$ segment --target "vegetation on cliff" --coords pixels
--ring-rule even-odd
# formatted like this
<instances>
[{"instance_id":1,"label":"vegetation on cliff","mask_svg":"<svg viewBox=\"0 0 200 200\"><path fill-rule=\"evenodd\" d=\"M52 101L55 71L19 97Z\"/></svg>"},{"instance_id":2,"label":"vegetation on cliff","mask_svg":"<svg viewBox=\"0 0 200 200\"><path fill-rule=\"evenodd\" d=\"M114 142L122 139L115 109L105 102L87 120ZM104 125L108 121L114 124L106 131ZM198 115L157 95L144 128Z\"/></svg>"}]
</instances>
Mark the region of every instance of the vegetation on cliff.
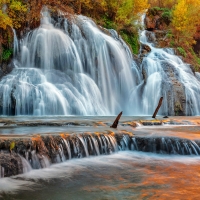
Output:
<instances>
[{"instance_id":1,"label":"vegetation on cliff","mask_svg":"<svg viewBox=\"0 0 200 200\"><path fill-rule=\"evenodd\" d=\"M89 0L61 0L57 1L53 0L26 0L28 1L20 0L0 0L0 33L1 31L0 40L0 61L8 61L12 53L13 32L11 28L14 28L16 31L18 36L24 33L27 29L29 30L34 28L38 26L40 22L40 13L42 6L47 5L52 12L56 12L60 10L68 15L69 14L82 14L93 18L100 25L106 28L113 28L122 34L122 37L129 43L132 48L134 53L138 53L138 47L139 49L137 32L133 25L134 20L137 19L138 13L143 12L148 6L148 1L146 0L141 2L138 0L121 0L117 1L113 0L95 0L97 1Z\"/></svg>"},{"instance_id":2,"label":"vegetation on cliff","mask_svg":"<svg viewBox=\"0 0 200 200\"><path fill-rule=\"evenodd\" d=\"M195 53L193 48L196 43L200 37L199 37L198 33L198 29L200 25L200 1L192 0L153 0L149 0L151 7L148 12L149 16L155 20L155 22L158 18L163 22L161 27L156 27L167 31L167 38L165 38L165 42L163 46L169 46L177 49L177 53L181 55L186 62L190 63L194 66L196 71L200 71L200 67L199 48Z\"/></svg>"},{"instance_id":3,"label":"vegetation on cliff","mask_svg":"<svg viewBox=\"0 0 200 200\"><path fill-rule=\"evenodd\" d=\"M138 54L139 47L138 38L138 28L135 22L139 16L138 14L148 9L147 15L154 20L159 20L159 25L156 29L164 30L167 32L165 40L161 41L161 47L165 46L169 46L177 49L177 52L188 62L194 65L196 70L200 71L200 59L198 53L198 49L194 53L193 47L200 37L198 34L198 28L200 25L200 1L192 0L146 0L142 1L136 0L121 0L117 1L113 0L64 0L25 0L0 0L0 58L0 62L9 62L13 52L12 48L13 36L12 27L16 30L18 36L21 36L27 30L29 30L39 26L40 20L40 13L42 6L47 5L54 13L61 9L66 15L71 14L82 14L92 18L100 25L106 28L111 28L116 29L125 41L129 44L132 49L133 53Z\"/></svg>"}]
</instances>

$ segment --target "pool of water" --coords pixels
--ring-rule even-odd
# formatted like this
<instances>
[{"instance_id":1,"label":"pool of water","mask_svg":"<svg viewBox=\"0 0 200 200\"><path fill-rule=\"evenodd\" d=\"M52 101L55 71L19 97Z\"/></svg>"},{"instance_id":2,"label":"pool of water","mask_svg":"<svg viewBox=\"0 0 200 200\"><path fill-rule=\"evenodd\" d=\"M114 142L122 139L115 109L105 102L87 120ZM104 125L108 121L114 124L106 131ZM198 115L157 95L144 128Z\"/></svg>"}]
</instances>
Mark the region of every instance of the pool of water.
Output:
<instances>
[{"instance_id":1,"label":"pool of water","mask_svg":"<svg viewBox=\"0 0 200 200\"><path fill-rule=\"evenodd\" d=\"M200 187L200 157L178 156L166 156L149 153L133 152L125 152L127 151L107 156L92 157L88 158L71 160L60 164L53 165L49 168L38 170L34 170L29 173L10 178L0 179L0 191L2 199L18 200L27 199L50 199L54 200L61 199L126 199L169 199L171 196L174 199L199 199L200 197L199 191Z\"/></svg>"},{"instance_id":2,"label":"pool of water","mask_svg":"<svg viewBox=\"0 0 200 200\"><path fill-rule=\"evenodd\" d=\"M59 200L70 199L79 200L86 199L86 200L95 199L167 199L171 198L176 199L200 199L199 191L200 187L200 156L190 155L167 155L135 151L121 151L110 155L92 156L85 158L68 160L62 163L54 164L47 168L35 170L32 170L28 173L8 178L0 178L0 199L16 200L37 199ZM147 137L169 137L186 138L192 140L200 140L200 132L199 117L172 118L173 120L180 121L185 121L185 125L139 126L136 127L124 126L123 122L135 120L139 120L139 117L123 117L120 121L118 129L111 129L109 126L113 121L115 117L65 117L33 118L16 117L1 119L3 124L7 120L11 120L8 128L4 126L0 127L0 137L15 136L28 136L36 134L54 134L63 133L101 132L112 131L116 132L125 131L130 132L136 136ZM26 126L25 123L30 122L51 122L55 125L50 126L50 124L44 125ZM61 125L54 122L62 123L71 122L76 122L76 124ZM146 120L150 117L143 117L142 119ZM9 126L15 123L15 126Z\"/></svg>"}]
</instances>

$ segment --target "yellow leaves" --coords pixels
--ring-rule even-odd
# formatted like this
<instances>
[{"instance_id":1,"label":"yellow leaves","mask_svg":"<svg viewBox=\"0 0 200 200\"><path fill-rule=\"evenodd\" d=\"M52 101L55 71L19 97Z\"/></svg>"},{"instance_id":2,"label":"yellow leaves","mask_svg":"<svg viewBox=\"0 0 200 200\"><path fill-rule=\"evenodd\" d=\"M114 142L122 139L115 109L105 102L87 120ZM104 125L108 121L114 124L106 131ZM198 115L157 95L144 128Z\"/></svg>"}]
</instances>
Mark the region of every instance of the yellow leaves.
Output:
<instances>
[{"instance_id":1,"label":"yellow leaves","mask_svg":"<svg viewBox=\"0 0 200 200\"><path fill-rule=\"evenodd\" d=\"M10 152L13 148L14 150L15 144L15 142L13 140L10 144Z\"/></svg>"},{"instance_id":2,"label":"yellow leaves","mask_svg":"<svg viewBox=\"0 0 200 200\"><path fill-rule=\"evenodd\" d=\"M27 7L25 5L21 5L23 4L19 1L12 1L12 2L9 7L9 9L13 10L14 11L26 12L27 11Z\"/></svg>"},{"instance_id":3,"label":"yellow leaves","mask_svg":"<svg viewBox=\"0 0 200 200\"><path fill-rule=\"evenodd\" d=\"M117 10L116 15L116 19L114 20L121 22L123 22L127 24L130 23L131 18L130 17L130 13L131 15L133 11L133 7L134 5L132 0L124 0L120 2L122 3L121 4L120 6Z\"/></svg>"},{"instance_id":4,"label":"yellow leaves","mask_svg":"<svg viewBox=\"0 0 200 200\"><path fill-rule=\"evenodd\" d=\"M23 5L21 1L15 0L0 0L0 28L6 29L7 26L12 26L10 27L18 28L21 26L21 22L24 21L25 17L25 13L27 12L27 7L24 5ZM2 8L6 8L5 10Z\"/></svg>"},{"instance_id":5,"label":"yellow leaves","mask_svg":"<svg viewBox=\"0 0 200 200\"><path fill-rule=\"evenodd\" d=\"M193 37L195 33L197 28L196 25L199 23L200 19L200 1L192 0L178 0L178 1L174 8L172 12L172 25L174 29L174 34L176 38L178 43L187 41L188 46L189 45L193 44Z\"/></svg>"},{"instance_id":6,"label":"yellow leaves","mask_svg":"<svg viewBox=\"0 0 200 200\"><path fill-rule=\"evenodd\" d=\"M148 0L142 0L144 1L139 0L135 0L133 1L134 3L133 14L136 14L144 12L145 10L149 8Z\"/></svg>"},{"instance_id":7,"label":"yellow leaves","mask_svg":"<svg viewBox=\"0 0 200 200\"><path fill-rule=\"evenodd\" d=\"M27 8L26 5L23 5L22 2L18 1L11 1L9 5L8 12L9 15L13 22L13 27L15 28L19 28L21 27L21 23L24 21L25 17L25 13L27 12Z\"/></svg>"},{"instance_id":8,"label":"yellow leaves","mask_svg":"<svg viewBox=\"0 0 200 200\"><path fill-rule=\"evenodd\" d=\"M163 6L165 7L172 8L176 2L176 0L166 0L164 1L163 2Z\"/></svg>"},{"instance_id":9,"label":"yellow leaves","mask_svg":"<svg viewBox=\"0 0 200 200\"><path fill-rule=\"evenodd\" d=\"M129 24L137 17L138 13L144 12L149 7L148 0L142 0L144 1L136 0L117 0L119 1L113 0L103 0L101 4L102 5L105 7L105 11L106 11L111 19L112 20L118 23L125 24L123 25Z\"/></svg>"},{"instance_id":10,"label":"yellow leaves","mask_svg":"<svg viewBox=\"0 0 200 200\"><path fill-rule=\"evenodd\" d=\"M8 27L6 26L12 26L12 21L9 17L8 15L3 13L1 9L0 11L0 28L3 28L4 30Z\"/></svg>"},{"instance_id":11,"label":"yellow leaves","mask_svg":"<svg viewBox=\"0 0 200 200\"><path fill-rule=\"evenodd\" d=\"M187 5L190 6L190 5L194 7L193 8L197 6L200 6L200 1L198 0L186 0Z\"/></svg>"}]
</instances>

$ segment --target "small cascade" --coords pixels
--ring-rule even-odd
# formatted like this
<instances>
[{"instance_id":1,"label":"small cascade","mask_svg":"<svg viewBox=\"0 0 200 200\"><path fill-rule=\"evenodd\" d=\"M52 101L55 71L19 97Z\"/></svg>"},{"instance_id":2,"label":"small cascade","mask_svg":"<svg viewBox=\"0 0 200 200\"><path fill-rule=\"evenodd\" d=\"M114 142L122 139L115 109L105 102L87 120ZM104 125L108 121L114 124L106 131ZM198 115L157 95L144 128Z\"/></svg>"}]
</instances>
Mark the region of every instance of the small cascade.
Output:
<instances>
[{"instance_id":1,"label":"small cascade","mask_svg":"<svg viewBox=\"0 0 200 200\"><path fill-rule=\"evenodd\" d=\"M71 151L69 141L64 139L65 138L62 138L64 142L65 146L67 150L67 155L68 159L71 159L72 155L71 157Z\"/></svg>"},{"instance_id":2,"label":"small cascade","mask_svg":"<svg viewBox=\"0 0 200 200\"><path fill-rule=\"evenodd\" d=\"M33 169L40 169L41 168L41 164L40 164L38 156L37 157L36 153L34 149L31 153L31 158L30 162Z\"/></svg>"},{"instance_id":3,"label":"small cascade","mask_svg":"<svg viewBox=\"0 0 200 200\"><path fill-rule=\"evenodd\" d=\"M188 140L188 139L162 137L162 138L157 137L155 138L145 138L135 137L137 138L132 138L133 146L133 150L148 152L163 154L167 154L189 155L200 155L199 140L198 143L197 145L197 141Z\"/></svg>"},{"instance_id":4,"label":"small cascade","mask_svg":"<svg viewBox=\"0 0 200 200\"><path fill-rule=\"evenodd\" d=\"M47 136L32 138L32 142L28 140L26 144L21 141L15 143L15 147L10 155L9 150L5 151L5 149L0 155L0 159L3 161L0 166L0 176L1 178L28 172L32 169L39 169L46 168L53 164L64 162L68 160L93 156L107 155L121 151L135 151L150 152L158 154L185 155L200 156L200 141L191 140L182 138L168 137L142 137L136 136L129 132L126 133L123 131L116 133L111 132L99 133L85 133L66 135L65 134L50 136L52 135Z\"/></svg>"},{"instance_id":5,"label":"small cascade","mask_svg":"<svg viewBox=\"0 0 200 200\"><path fill-rule=\"evenodd\" d=\"M28 159L26 158L27 161L29 161L32 168L35 169L45 168L50 166L50 163L47 157L48 156L38 154L35 150L32 150L30 154L30 158Z\"/></svg>"},{"instance_id":6,"label":"small cascade","mask_svg":"<svg viewBox=\"0 0 200 200\"><path fill-rule=\"evenodd\" d=\"M88 149L86 144L82 136L80 135L77 136L80 141L82 144L83 145L86 156L87 158L89 156ZM93 151L93 147L91 143L90 143L92 149ZM88 138L90 142L91 142L89 136Z\"/></svg>"},{"instance_id":7,"label":"small cascade","mask_svg":"<svg viewBox=\"0 0 200 200\"><path fill-rule=\"evenodd\" d=\"M32 170L32 168L30 164L24 157L20 156L22 163L23 169L23 173L26 173Z\"/></svg>"},{"instance_id":8,"label":"small cascade","mask_svg":"<svg viewBox=\"0 0 200 200\"><path fill-rule=\"evenodd\" d=\"M96 155L100 155L99 145L96 138L91 135L92 136L90 136L93 143L94 149L95 147Z\"/></svg>"},{"instance_id":9,"label":"small cascade","mask_svg":"<svg viewBox=\"0 0 200 200\"><path fill-rule=\"evenodd\" d=\"M133 140L132 145L133 148L130 150L137 150L138 152L138 147L136 142L136 138L132 138L132 142Z\"/></svg>"},{"instance_id":10,"label":"small cascade","mask_svg":"<svg viewBox=\"0 0 200 200\"><path fill-rule=\"evenodd\" d=\"M13 44L14 53L14 57L16 57L19 52L19 43L16 33L15 29L11 29L13 30L14 39Z\"/></svg>"}]
</instances>

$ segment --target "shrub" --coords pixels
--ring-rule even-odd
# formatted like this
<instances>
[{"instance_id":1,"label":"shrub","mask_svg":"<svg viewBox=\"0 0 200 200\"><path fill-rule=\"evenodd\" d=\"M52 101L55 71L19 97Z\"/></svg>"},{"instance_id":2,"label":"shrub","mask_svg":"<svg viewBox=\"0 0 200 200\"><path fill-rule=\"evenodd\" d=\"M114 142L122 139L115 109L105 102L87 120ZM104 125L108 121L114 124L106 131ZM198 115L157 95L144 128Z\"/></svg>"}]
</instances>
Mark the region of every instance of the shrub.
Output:
<instances>
[{"instance_id":1,"label":"shrub","mask_svg":"<svg viewBox=\"0 0 200 200\"><path fill-rule=\"evenodd\" d=\"M177 47L177 49L182 56L186 57L186 53L184 49L181 47Z\"/></svg>"},{"instance_id":2,"label":"shrub","mask_svg":"<svg viewBox=\"0 0 200 200\"><path fill-rule=\"evenodd\" d=\"M13 52L13 50L11 49L3 49L2 56L2 61L8 61L10 58Z\"/></svg>"}]
</instances>

